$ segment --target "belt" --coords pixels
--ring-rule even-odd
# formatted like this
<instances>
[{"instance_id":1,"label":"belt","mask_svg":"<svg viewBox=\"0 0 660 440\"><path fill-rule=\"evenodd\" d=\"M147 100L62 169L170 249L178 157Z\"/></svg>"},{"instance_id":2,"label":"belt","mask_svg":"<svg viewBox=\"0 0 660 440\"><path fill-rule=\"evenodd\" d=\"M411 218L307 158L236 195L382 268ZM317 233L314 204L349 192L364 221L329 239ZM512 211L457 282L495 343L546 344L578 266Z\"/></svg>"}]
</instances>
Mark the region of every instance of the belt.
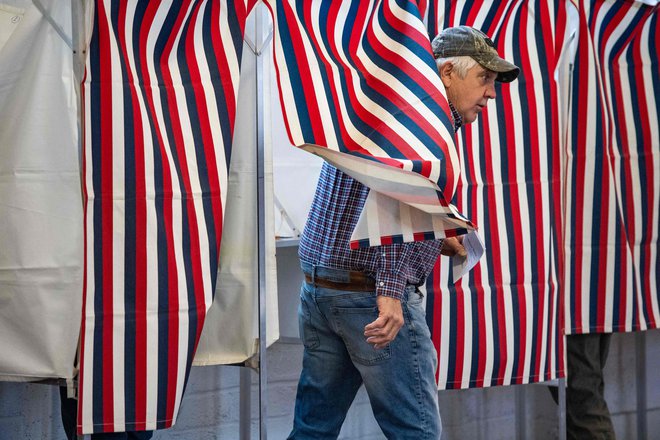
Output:
<instances>
[{"instance_id":1,"label":"belt","mask_svg":"<svg viewBox=\"0 0 660 440\"><path fill-rule=\"evenodd\" d=\"M343 291L369 291L373 292L375 289L375 280L371 277L361 272L355 271L349 271L349 280L345 282L331 280L316 276L313 282L311 275L305 272L305 280L308 284L312 284L318 287L330 288L331 289Z\"/></svg>"}]
</instances>

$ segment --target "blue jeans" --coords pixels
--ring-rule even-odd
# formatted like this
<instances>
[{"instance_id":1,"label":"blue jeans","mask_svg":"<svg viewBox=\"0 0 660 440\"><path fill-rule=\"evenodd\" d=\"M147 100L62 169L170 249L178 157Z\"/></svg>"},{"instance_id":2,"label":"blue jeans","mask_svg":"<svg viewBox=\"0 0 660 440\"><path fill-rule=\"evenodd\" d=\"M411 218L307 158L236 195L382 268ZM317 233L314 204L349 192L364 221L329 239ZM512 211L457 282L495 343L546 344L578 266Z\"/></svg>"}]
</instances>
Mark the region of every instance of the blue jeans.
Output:
<instances>
[{"instance_id":1,"label":"blue jeans","mask_svg":"<svg viewBox=\"0 0 660 440\"><path fill-rule=\"evenodd\" d=\"M347 412L361 384L365 385L375 418L388 439L440 439L441 429L435 376L437 358L426 321L422 303L423 297L413 285L405 289L402 306L405 323L394 340L383 349L377 350L365 341L364 327L378 317L375 292L354 292L317 287L303 282L299 312L300 333L304 346L303 366L297 392L293 429L288 439L303 440L337 439ZM346 271L316 267L315 276L340 282L347 279ZM312 268L302 267L308 273Z\"/></svg>"}]
</instances>

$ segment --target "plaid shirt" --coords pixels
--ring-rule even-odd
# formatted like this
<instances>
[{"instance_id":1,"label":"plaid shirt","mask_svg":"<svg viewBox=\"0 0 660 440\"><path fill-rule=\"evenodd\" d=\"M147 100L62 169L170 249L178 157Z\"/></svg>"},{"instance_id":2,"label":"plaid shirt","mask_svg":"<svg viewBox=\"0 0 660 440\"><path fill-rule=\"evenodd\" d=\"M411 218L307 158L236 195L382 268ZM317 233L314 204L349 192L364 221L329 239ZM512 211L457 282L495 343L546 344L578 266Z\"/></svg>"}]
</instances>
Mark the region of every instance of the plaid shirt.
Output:
<instances>
[{"instance_id":1,"label":"plaid shirt","mask_svg":"<svg viewBox=\"0 0 660 440\"><path fill-rule=\"evenodd\" d=\"M357 223L368 194L369 188L356 181L341 171L324 162L314 200L300 241L299 254L301 262L324 267L360 271L376 279L376 294L401 299L406 285L410 284L421 285L432 268L439 255L442 241L438 240L387 245L351 250L349 246L352 232Z\"/></svg>"},{"instance_id":2,"label":"plaid shirt","mask_svg":"<svg viewBox=\"0 0 660 440\"><path fill-rule=\"evenodd\" d=\"M370 189L356 181L341 171L324 162L313 203L300 241L299 254L301 262L313 265L339 269L361 271L376 279L376 294L401 299L407 284L422 285L425 281L440 253L443 240L436 240L387 245L350 250L350 237L357 223ZM452 104L449 103L453 118L456 132L462 124L462 119Z\"/></svg>"}]
</instances>

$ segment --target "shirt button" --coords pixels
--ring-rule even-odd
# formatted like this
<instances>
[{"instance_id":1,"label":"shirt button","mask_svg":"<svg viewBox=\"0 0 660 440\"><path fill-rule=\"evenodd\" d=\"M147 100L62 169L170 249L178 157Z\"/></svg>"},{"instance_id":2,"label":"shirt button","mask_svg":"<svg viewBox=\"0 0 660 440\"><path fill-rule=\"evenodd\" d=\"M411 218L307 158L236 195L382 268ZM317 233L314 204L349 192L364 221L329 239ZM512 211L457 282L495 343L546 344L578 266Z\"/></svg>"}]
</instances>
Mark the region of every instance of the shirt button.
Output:
<instances>
[{"instance_id":1,"label":"shirt button","mask_svg":"<svg viewBox=\"0 0 660 440\"><path fill-rule=\"evenodd\" d=\"M384 253L380 254L383 256L381 257L386 257L386 254Z\"/></svg>"},{"instance_id":2,"label":"shirt button","mask_svg":"<svg viewBox=\"0 0 660 440\"><path fill-rule=\"evenodd\" d=\"M379 281L379 285L381 286L384 286L385 283L381 281L380 283Z\"/></svg>"}]
</instances>

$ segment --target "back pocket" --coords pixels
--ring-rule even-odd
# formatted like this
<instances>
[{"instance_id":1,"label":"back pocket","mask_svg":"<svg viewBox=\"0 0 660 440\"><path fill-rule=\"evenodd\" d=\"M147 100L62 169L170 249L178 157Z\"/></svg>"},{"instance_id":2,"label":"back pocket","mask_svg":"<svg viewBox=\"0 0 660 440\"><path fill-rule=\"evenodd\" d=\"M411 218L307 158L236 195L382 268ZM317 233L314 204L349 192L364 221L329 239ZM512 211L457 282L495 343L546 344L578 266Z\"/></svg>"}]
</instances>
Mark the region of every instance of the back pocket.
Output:
<instances>
[{"instance_id":1,"label":"back pocket","mask_svg":"<svg viewBox=\"0 0 660 440\"><path fill-rule=\"evenodd\" d=\"M299 330L300 336L304 346L308 349L315 349L321 344L316 330L312 322L310 308L305 298L302 294L300 297L300 302L298 312Z\"/></svg>"},{"instance_id":2,"label":"back pocket","mask_svg":"<svg viewBox=\"0 0 660 440\"><path fill-rule=\"evenodd\" d=\"M364 327L378 318L378 311L377 307L332 307L331 312L335 327L342 338L353 361L365 365L373 365L388 360L391 356L391 351L390 344L387 344L385 348L377 350L370 344L366 340L364 333Z\"/></svg>"}]
</instances>

